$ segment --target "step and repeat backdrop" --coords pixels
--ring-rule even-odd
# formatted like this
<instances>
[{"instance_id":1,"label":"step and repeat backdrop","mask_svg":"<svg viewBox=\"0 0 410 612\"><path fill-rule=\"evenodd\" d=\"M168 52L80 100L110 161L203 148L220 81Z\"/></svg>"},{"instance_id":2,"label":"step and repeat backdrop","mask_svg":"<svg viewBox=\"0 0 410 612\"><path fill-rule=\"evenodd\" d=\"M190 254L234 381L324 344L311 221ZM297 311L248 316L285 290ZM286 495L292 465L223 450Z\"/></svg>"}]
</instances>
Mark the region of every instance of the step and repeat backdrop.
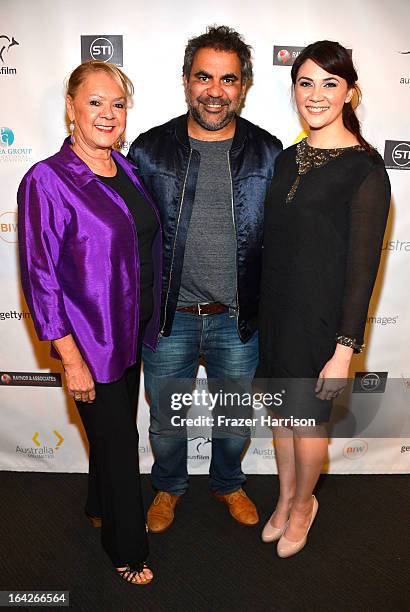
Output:
<instances>
[{"instance_id":1,"label":"step and repeat backdrop","mask_svg":"<svg viewBox=\"0 0 410 612\"><path fill-rule=\"evenodd\" d=\"M210 0L204 5L201 1L127 0L115 4L107 0L1 0L0 5L0 382L0 470L78 472L87 471L87 443L73 402L64 391L64 377L59 362L49 358L49 345L37 341L30 315L20 289L17 253L16 191L23 175L37 161L54 154L67 134L64 109L64 79L80 62L91 58L118 63L133 81L136 89L134 105L130 110L124 154L137 134L186 111L180 73L186 39L203 32L209 23L227 24L241 33L253 48L255 78L244 105L243 116L279 137L286 147L302 136L302 128L291 99L290 65L303 47L316 39L335 39L351 50L363 93L359 114L365 136L385 158L392 186L392 206L379 275L368 318L365 353L353 359L350 412L342 402L336 407L330 430L328 473L410 473L410 365L409 360L410 316L408 304L410 273L410 40L408 34L410 3L406 0L360 0L331 1L314 7L302 0L285 3L274 0ZM249 473L275 473L273 441L267 436L253 438L244 458L244 470ZM208 435L193 435L189 440L189 469L192 474L207 472L212 447ZM153 461L148 439L149 409L141 389L139 417L141 471L148 472ZM198 376L206 376L202 367Z\"/></svg>"}]
</instances>

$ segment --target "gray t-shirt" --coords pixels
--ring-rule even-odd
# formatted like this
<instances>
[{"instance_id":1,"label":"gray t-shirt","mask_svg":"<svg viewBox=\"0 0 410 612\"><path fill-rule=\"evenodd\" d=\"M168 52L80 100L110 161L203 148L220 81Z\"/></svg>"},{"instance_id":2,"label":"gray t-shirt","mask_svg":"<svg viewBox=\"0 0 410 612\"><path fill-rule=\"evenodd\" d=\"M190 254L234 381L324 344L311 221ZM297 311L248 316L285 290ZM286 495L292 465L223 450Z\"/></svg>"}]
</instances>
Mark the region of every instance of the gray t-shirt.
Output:
<instances>
[{"instance_id":1,"label":"gray t-shirt","mask_svg":"<svg viewBox=\"0 0 410 612\"><path fill-rule=\"evenodd\" d=\"M201 157L193 208L186 243L178 307L188 306L197 303L218 302L231 306L236 306L236 291L237 287L236 270L236 252L237 246L233 215L230 171L228 157L233 139L221 141L202 141L190 138L191 147L199 152Z\"/></svg>"}]
</instances>

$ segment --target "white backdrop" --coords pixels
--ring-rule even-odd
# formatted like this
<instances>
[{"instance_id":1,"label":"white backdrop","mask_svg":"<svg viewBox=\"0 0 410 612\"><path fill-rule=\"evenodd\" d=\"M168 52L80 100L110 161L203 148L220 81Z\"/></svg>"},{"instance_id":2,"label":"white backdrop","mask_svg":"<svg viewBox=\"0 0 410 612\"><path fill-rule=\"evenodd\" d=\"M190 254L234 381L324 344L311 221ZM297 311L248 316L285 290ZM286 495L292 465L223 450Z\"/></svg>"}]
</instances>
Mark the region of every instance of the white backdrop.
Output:
<instances>
[{"instance_id":1,"label":"white backdrop","mask_svg":"<svg viewBox=\"0 0 410 612\"><path fill-rule=\"evenodd\" d=\"M366 333L368 348L364 356L353 360L352 372L388 372L388 382L396 378L401 413L408 411L410 392L408 285L410 274L410 216L408 198L410 159L408 155L410 135L410 43L408 33L410 6L409 0L343 0L313 5L302 0L285 3L274 0L175 1L159 0L122 0L121 4L105 0L0 0L0 256L1 260L0 327L0 372L3 376L0 391L0 470L82 472L87 470L86 440L73 403L59 387L15 386L12 372L38 374L62 371L57 361L48 359L48 346L36 340L26 305L19 289L16 236L16 191L21 178L33 163L56 152L65 135L63 80L81 60L81 36L119 35L123 37L123 69L136 85L135 104L129 115L127 135L128 142L145 130L185 111L180 72L186 39L202 32L209 23L226 24L237 29L254 48L254 80L242 115L278 136L288 147L302 130L290 99L290 67L273 65L273 47L303 46L315 40L326 38L338 41L352 50L364 96L359 112L365 135L383 156L386 141L395 141L404 152L389 171L393 195L393 206L383 252L383 259ZM331 473L410 472L410 435L387 438L331 438L327 470ZM243 461L247 473L274 473L274 449L269 439L253 440ZM148 472L153 461L148 442L148 406L141 396L139 416L141 471ZM190 473L206 473L211 446L205 438L189 442ZM380 396L380 409L387 424L392 418L392 396L387 393Z\"/></svg>"}]
</instances>

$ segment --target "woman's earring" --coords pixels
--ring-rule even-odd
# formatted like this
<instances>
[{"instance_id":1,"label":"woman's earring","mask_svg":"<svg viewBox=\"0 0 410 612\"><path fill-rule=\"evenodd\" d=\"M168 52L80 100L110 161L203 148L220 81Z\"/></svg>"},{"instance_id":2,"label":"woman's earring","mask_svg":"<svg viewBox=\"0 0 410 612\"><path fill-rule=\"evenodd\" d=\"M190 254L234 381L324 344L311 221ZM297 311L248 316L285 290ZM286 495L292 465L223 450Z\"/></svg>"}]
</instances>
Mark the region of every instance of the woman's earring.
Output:
<instances>
[{"instance_id":1,"label":"woman's earring","mask_svg":"<svg viewBox=\"0 0 410 612\"><path fill-rule=\"evenodd\" d=\"M71 134L71 144L74 144L75 142L74 133L75 125L73 121L71 121L69 125L69 129Z\"/></svg>"},{"instance_id":2,"label":"woman's earring","mask_svg":"<svg viewBox=\"0 0 410 612\"><path fill-rule=\"evenodd\" d=\"M124 144L124 140L121 137L117 140L116 145L117 149L119 149L120 150Z\"/></svg>"}]
</instances>

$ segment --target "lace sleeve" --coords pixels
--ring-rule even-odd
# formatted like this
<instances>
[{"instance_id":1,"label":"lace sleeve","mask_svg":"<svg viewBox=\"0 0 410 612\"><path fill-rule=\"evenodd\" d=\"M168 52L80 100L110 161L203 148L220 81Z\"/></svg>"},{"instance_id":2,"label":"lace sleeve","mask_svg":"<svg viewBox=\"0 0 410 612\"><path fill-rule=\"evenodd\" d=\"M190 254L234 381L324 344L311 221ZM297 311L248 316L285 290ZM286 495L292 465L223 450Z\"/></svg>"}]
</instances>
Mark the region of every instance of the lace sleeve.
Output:
<instances>
[{"instance_id":1,"label":"lace sleeve","mask_svg":"<svg viewBox=\"0 0 410 612\"><path fill-rule=\"evenodd\" d=\"M369 303L374 285L379 265L383 238L388 216L390 200L390 183L384 165L380 164L371 170L360 186L351 203L347 259L345 278L341 323L338 334L354 338L357 344L362 345Z\"/></svg>"}]
</instances>

